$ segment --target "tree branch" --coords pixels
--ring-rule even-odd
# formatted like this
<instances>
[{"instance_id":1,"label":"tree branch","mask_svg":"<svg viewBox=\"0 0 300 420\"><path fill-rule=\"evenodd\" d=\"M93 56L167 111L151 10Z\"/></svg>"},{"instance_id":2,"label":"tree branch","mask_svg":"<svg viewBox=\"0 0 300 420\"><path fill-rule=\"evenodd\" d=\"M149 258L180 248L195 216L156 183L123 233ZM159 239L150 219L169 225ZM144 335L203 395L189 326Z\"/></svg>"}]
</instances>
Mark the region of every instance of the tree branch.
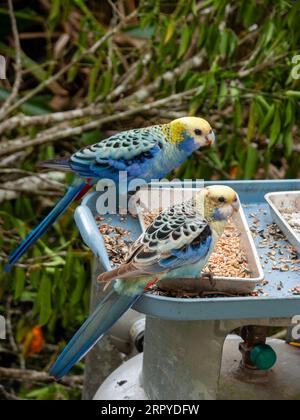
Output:
<instances>
[{"instance_id":1,"label":"tree branch","mask_svg":"<svg viewBox=\"0 0 300 420\"><path fill-rule=\"evenodd\" d=\"M183 62L181 65L174 69L166 72L155 80L155 81L126 98L126 102L136 101L141 102L145 101L151 94L159 89L162 82L172 83L180 76L188 71L193 69L198 68L203 64L206 54L204 50L203 50L188 60Z\"/></svg>"},{"instance_id":2,"label":"tree branch","mask_svg":"<svg viewBox=\"0 0 300 420\"><path fill-rule=\"evenodd\" d=\"M64 185L59 182L64 180L64 174L58 172L44 174L35 174L31 176L24 177L13 181L4 182L0 187L0 203L1 203L7 200L11 200L16 199L19 195L23 193L30 194L42 194L47 196L51 196L51 189L53 193L54 192L60 192L64 190ZM4 171L0 169L0 173L5 173ZM52 194L53 195L58 195L57 194Z\"/></svg>"},{"instance_id":3,"label":"tree branch","mask_svg":"<svg viewBox=\"0 0 300 420\"><path fill-rule=\"evenodd\" d=\"M96 108L94 104L87 107L79 109L70 110L70 111L50 113L45 115L29 116L21 115L13 117L3 122L0 126L0 134L6 131L10 131L18 127L26 128L32 126L44 125L46 126L50 124L63 122L70 121L70 120L83 118L91 116L99 116L103 111L103 107L98 104Z\"/></svg>"},{"instance_id":4,"label":"tree branch","mask_svg":"<svg viewBox=\"0 0 300 420\"><path fill-rule=\"evenodd\" d=\"M4 119L8 115L10 111L9 110L12 104L17 98L22 81L22 67L21 52L21 48L19 34L16 20L14 12L13 4L12 0L8 0L8 8L12 26L12 30L13 34L16 53L16 57L15 80L12 91L10 95L4 103L0 111L0 120Z\"/></svg>"},{"instance_id":5,"label":"tree branch","mask_svg":"<svg viewBox=\"0 0 300 420\"><path fill-rule=\"evenodd\" d=\"M0 385L0 397L1 395L3 396L5 400L22 400L16 396L16 395L12 393L7 391L3 385ZM1 401L1 397L0 399Z\"/></svg>"},{"instance_id":6,"label":"tree branch","mask_svg":"<svg viewBox=\"0 0 300 420\"><path fill-rule=\"evenodd\" d=\"M58 80L70 70L73 66L78 64L82 60L86 57L90 55L94 55L99 48L111 37L121 29L130 19L136 15L136 10L135 12L127 16L116 26L108 32L91 47L82 52L81 54L72 59L70 63L63 67L54 75L43 82L25 96L18 101L6 111L8 114L16 110L25 103L33 97L42 91L52 83Z\"/></svg>"},{"instance_id":7,"label":"tree branch","mask_svg":"<svg viewBox=\"0 0 300 420\"><path fill-rule=\"evenodd\" d=\"M31 370L19 369L13 369L0 367L0 373L1 383L3 379L8 380L16 380L21 382L32 383L44 383L49 384L57 382L45 372L40 372ZM83 376L67 376L61 380L60 383L65 386L70 388L77 387L81 388L83 384Z\"/></svg>"},{"instance_id":8,"label":"tree branch","mask_svg":"<svg viewBox=\"0 0 300 420\"><path fill-rule=\"evenodd\" d=\"M31 141L29 137L20 138L15 140L0 144L0 157L15 153L29 147L39 146L43 144L49 143L75 136L78 136L85 132L99 128L104 124L122 120L138 114L146 113L154 108L161 107L173 102L186 98L196 93L198 87L184 92L172 95L166 98L142 105L136 107L127 111L120 112L116 112L112 115L91 121L85 124L73 127L60 127L61 129L56 130L52 128L37 135L35 139Z\"/></svg>"}]
</instances>

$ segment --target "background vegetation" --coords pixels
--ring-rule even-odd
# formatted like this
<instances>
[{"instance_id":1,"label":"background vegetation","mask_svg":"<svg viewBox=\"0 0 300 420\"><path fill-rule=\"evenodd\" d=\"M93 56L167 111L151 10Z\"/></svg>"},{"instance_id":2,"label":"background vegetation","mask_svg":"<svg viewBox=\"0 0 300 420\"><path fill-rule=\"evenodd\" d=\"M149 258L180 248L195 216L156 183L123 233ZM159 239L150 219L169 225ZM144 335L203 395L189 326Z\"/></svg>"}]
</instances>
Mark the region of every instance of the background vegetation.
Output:
<instances>
[{"instance_id":1,"label":"background vegetation","mask_svg":"<svg viewBox=\"0 0 300 420\"><path fill-rule=\"evenodd\" d=\"M68 179L64 174L40 172L37 162L57 156L69 155L79 148L124 129L149 125L189 114L203 116L214 126L218 139L217 149L206 155L196 154L177 171L176 176L185 178L232 179L298 177L300 160L299 121L300 81L292 78L292 59L300 50L300 1L284 0L203 0L116 0L13 0L0 1L0 53L7 58L7 79L0 84L0 177L0 272L8 254L63 192ZM70 211L27 255L11 274L0 278L0 312L8 315L9 343L0 346L0 392L3 398L57 399L79 398L82 379L73 375L61 385L48 384L47 375L35 373L45 370L66 340L71 336L88 312L91 255L79 239ZM20 383L20 372L11 369L25 369Z\"/></svg>"}]
</instances>

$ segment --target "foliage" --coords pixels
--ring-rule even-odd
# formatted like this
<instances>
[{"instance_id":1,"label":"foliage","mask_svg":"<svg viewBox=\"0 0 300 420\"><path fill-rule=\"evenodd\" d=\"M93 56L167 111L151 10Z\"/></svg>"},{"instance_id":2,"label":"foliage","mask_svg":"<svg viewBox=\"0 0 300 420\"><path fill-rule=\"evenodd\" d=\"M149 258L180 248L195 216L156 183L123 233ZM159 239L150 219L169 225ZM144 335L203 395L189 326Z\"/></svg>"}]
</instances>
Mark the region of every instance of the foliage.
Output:
<instances>
[{"instance_id":1,"label":"foliage","mask_svg":"<svg viewBox=\"0 0 300 420\"><path fill-rule=\"evenodd\" d=\"M226 0L181 0L175 1L141 0L136 15L109 37L92 54L86 51L119 24L123 14L132 13L132 1L116 1L114 10L107 1L59 0L19 1L15 2L15 14L21 41L22 81L18 94L0 126L0 169L3 188L15 190L15 197L1 200L0 223L1 260L4 260L20 239L53 204L55 197L63 193L58 187L39 188L35 191L13 187L16 181L25 181L28 174L36 173L36 162L60 155L67 155L116 131L165 121L187 114L205 116L215 128L218 140L217 149L207 154L196 154L177 171L176 175L185 178L243 178L298 177L300 164L298 123L299 117L300 81L292 78L292 58L299 53L300 37L299 17L300 1L282 0L238 0L234 2ZM87 314L89 298L89 277L92 258L78 237L70 211L28 254L21 264L8 276L0 276L0 296L4 302L13 295L13 308L18 308L29 326L42 325L47 342L58 343L69 337ZM0 87L0 101L5 101L10 95L15 78L14 65L15 47L7 5L4 1L0 3L0 53L8 59L8 78ZM27 124L21 123L23 116L48 117L58 111L68 111L76 109L87 110L82 116L55 120L32 120ZM17 337L21 343L24 326L19 312L14 317ZM65 133L68 128L80 130L65 138ZM38 399L43 391L25 396ZM49 395L60 391L54 387L47 391ZM184 68L196 55L199 60ZM12 116L20 117L19 123L13 124ZM43 136L40 143L32 144L39 136ZM159 106L154 104L161 99L166 100ZM152 104L149 109L143 108L144 103ZM48 81L63 70L61 76Z\"/></svg>"}]
</instances>

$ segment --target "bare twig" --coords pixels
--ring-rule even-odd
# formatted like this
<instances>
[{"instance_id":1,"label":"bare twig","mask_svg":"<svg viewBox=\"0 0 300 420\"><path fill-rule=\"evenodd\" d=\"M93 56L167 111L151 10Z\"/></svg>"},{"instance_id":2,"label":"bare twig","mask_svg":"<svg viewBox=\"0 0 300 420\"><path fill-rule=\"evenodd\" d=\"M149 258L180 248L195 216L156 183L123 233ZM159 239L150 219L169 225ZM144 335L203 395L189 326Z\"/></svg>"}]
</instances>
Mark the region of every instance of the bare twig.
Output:
<instances>
[{"instance_id":1,"label":"bare twig","mask_svg":"<svg viewBox=\"0 0 300 420\"><path fill-rule=\"evenodd\" d=\"M90 116L100 116L103 112L104 106L93 103L87 107L70 111L60 112L39 116L17 116L11 118L0 125L0 134L6 131L14 129L19 126L23 128L34 125L46 125L78 119ZM185 62L174 70L166 72L149 85L140 89L129 97L124 99L125 103L132 102L142 102L158 89L163 81L168 83L172 83L178 77L183 73L187 71L198 67L202 65L205 56L205 52L201 52ZM124 94L135 77L135 71L139 63L139 61L133 65L122 83L117 86L116 89L107 96L106 101L111 102L115 100L123 94ZM145 55L142 61L142 64L145 68L150 62L152 56L150 53Z\"/></svg>"},{"instance_id":2,"label":"bare twig","mask_svg":"<svg viewBox=\"0 0 300 420\"><path fill-rule=\"evenodd\" d=\"M153 82L133 94L125 100L129 102L133 101L142 102L148 98L151 94L159 89L162 82L172 83L180 76L188 71L193 69L198 68L203 64L206 54L204 50L203 50L197 54L190 59L184 62L179 66L176 69L168 71L159 77Z\"/></svg>"},{"instance_id":3,"label":"bare twig","mask_svg":"<svg viewBox=\"0 0 300 420\"><path fill-rule=\"evenodd\" d=\"M30 154L30 150L26 150L10 155L4 158L0 161L0 168L4 168L13 166L14 165L18 162L18 163L26 159L26 157Z\"/></svg>"},{"instance_id":4,"label":"bare twig","mask_svg":"<svg viewBox=\"0 0 300 420\"><path fill-rule=\"evenodd\" d=\"M108 2L110 5L115 14L121 18L122 19L124 19L125 15L122 12L117 6L117 5L114 4L112 0L108 0Z\"/></svg>"},{"instance_id":5,"label":"bare twig","mask_svg":"<svg viewBox=\"0 0 300 420\"><path fill-rule=\"evenodd\" d=\"M0 187L0 203L1 203L7 200L11 200L15 199L22 193L50 196L57 196L60 192L64 190L64 185L56 180L64 181L64 174L56 172L55 173L41 174L36 174L29 176L24 177L13 181L4 182ZM11 173L11 170L4 171L0 169L0 173ZM14 171L16 174L17 172L15 169Z\"/></svg>"},{"instance_id":6,"label":"bare twig","mask_svg":"<svg viewBox=\"0 0 300 420\"><path fill-rule=\"evenodd\" d=\"M0 385L0 397L1 395L3 396L5 400L22 400L16 396L16 395L11 392L8 392L3 385ZM1 397L0 399L1 401Z\"/></svg>"},{"instance_id":7,"label":"bare twig","mask_svg":"<svg viewBox=\"0 0 300 420\"><path fill-rule=\"evenodd\" d=\"M45 115L29 116L21 115L13 117L3 122L0 126L0 134L4 133L3 132L12 130L18 127L26 128L35 125L35 126L42 125L46 126L50 124L64 122L89 116L100 116L103 112L103 107L99 105L95 106L94 104L81 109L76 109L68 111L62 112L50 113Z\"/></svg>"},{"instance_id":8,"label":"bare twig","mask_svg":"<svg viewBox=\"0 0 300 420\"><path fill-rule=\"evenodd\" d=\"M52 124L88 117L94 117L103 115L104 106L102 104L94 103L84 108L62 112L50 113L45 115L31 116L20 115L12 117L0 124L0 135L6 132L13 130L18 127L26 128L28 127L41 125L46 126ZM111 102L115 100L123 94L124 94L136 76L136 70L141 61L137 61L130 69L124 79L106 98L106 102ZM145 55L141 62L144 67L148 65L152 56L150 53ZM100 99L99 97L96 102Z\"/></svg>"},{"instance_id":9,"label":"bare twig","mask_svg":"<svg viewBox=\"0 0 300 420\"><path fill-rule=\"evenodd\" d=\"M243 78L247 77L252 74L260 72L264 70L269 67L271 67L277 62L283 59L289 53L285 53L277 56L269 56L263 61L255 66L251 67L247 69L242 69L238 72L238 76L240 79ZM248 65L248 60L246 62Z\"/></svg>"},{"instance_id":10,"label":"bare twig","mask_svg":"<svg viewBox=\"0 0 300 420\"><path fill-rule=\"evenodd\" d=\"M12 0L8 0L8 8L12 26L12 30L13 34L16 53L15 80L12 91L10 95L4 103L0 111L0 120L4 119L9 113L10 106L17 98L22 81L22 70L21 49L20 40L18 31L17 24L14 12L13 4Z\"/></svg>"},{"instance_id":11,"label":"bare twig","mask_svg":"<svg viewBox=\"0 0 300 420\"><path fill-rule=\"evenodd\" d=\"M36 139L30 141L30 138L26 137L0 144L0 157L15 153L29 147L39 146L43 144L49 143L68 138L81 135L82 133L96 129L107 123L109 123L126 119L134 115L146 113L154 108L162 107L168 104L191 96L198 90L195 88L187 91L172 95L168 97L153 102L138 106L127 111L113 113L113 115L107 116L100 119L93 120L85 124L73 127L65 127L60 130L49 129L37 135Z\"/></svg>"},{"instance_id":12,"label":"bare twig","mask_svg":"<svg viewBox=\"0 0 300 420\"><path fill-rule=\"evenodd\" d=\"M0 373L1 383L3 379L8 380L16 380L22 383L44 383L48 384L55 383L55 380L45 372L40 372L31 370L19 369L13 369L0 367ZM81 388L83 384L83 376L67 376L61 380L60 383L65 386L71 388L76 387Z\"/></svg>"},{"instance_id":13,"label":"bare twig","mask_svg":"<svg viewBox=\"0 0 300 420\"><path fill-rule=\"evenodd\" d=\"M137 62L133 64L125 76L123 81L119 83L117 87L108 95L106 99L109 103L113 101L119 97L124 94L136 77L136 71L141 61L137 61ZM150 52L145 54L141 62L144 68L146 68L150 62L152 57L152 55Z\"/></svg>"},{"instance_id":14,"label":"bare twig","mask_svg":"<svg viewBox=\"0 0 300 420\"><path fill-rule=\"evenodd\" d=\"M55 74L49 78L44 81L34 89L18 101L6 111L10 113L16 110L25 103L33 97L42 91L52 83L58 80L64 75L75 65L76 65L86 57L95 54L98 49L111 37L121 29L132 17L136 15L136 10L135 12L125 17L119 24L109 31L101 38L89 48L85 50L79 55L73 58L70 63L63 67Z\"/></svg>"},{"instance_id":15,"label":"bare twig","mask_svg":"<svg viewBox=\"0 0 300 420\"><path fill-rule=\"evenodd\" d=\"M7 300L6 305L6 329L10 345L12 349L19 357L20 365L21 369L25 369L26 365L25 360L20 349L15 340L13 330L11 316L11 303L12 299L10 296Z\"/></svg>"}]
</instances>

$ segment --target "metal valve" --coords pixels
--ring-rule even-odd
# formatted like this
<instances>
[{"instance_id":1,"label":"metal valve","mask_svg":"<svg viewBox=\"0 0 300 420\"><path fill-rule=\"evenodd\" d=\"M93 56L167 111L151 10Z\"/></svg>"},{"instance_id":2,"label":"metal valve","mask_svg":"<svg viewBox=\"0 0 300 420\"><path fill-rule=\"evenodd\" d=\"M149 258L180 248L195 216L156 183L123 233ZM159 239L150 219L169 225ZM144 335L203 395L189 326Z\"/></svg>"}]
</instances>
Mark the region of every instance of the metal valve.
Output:
<instances>
[{"instance_id":1,"label":"metal valve","mask_svg":"<svg viewBox=\"0 0 300 420\"><path fill-rule=\"evenodd\" d=\"M245 327L240 330L240 334L244 341L244 342L240 344L240 350L243 356L242 365L245 368L252 370L266 371L271 369L276 363L277 359L276 353L274 351L270 346L266 344L266 341L268 329L267 327L258 327L253 326L249 327Z\"/></svg>"}]
</instances>

